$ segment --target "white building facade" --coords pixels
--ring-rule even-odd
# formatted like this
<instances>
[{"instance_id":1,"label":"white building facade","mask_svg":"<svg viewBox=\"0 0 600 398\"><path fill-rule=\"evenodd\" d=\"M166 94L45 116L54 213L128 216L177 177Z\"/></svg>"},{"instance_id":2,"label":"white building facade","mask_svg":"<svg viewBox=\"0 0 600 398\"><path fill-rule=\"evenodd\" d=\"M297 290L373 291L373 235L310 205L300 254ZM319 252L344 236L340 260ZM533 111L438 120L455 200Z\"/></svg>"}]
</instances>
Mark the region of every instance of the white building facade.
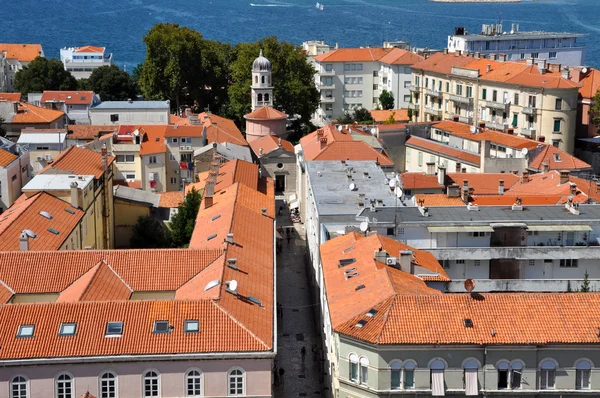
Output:
<instances>
[{"instance_id":1,"label":"white building facade","mask_svg":"<svg viewBox=\"0 0 600 398\"><path fill-rule=\"evenodd\" d=\"M109 66L113 65L113 58L111 53L107 53L105 47L87 46L82 47L71 48L62 48L60 51L60 58L66 70L68 71L77 79L89 78L93 71L103 66Z\"/></svg>"},{"instance_id":2,"label":"white building facade","mask_svg":"<svg viewBox=\"0 0 600 398\"><path fill-rule=\"evenodd\" d=\"M94 107L89 109L91 124L94 125L132 124L135 125L154 124L167 125L169 122L170 101L105 101Z\"/></svg>"}]
</instances>

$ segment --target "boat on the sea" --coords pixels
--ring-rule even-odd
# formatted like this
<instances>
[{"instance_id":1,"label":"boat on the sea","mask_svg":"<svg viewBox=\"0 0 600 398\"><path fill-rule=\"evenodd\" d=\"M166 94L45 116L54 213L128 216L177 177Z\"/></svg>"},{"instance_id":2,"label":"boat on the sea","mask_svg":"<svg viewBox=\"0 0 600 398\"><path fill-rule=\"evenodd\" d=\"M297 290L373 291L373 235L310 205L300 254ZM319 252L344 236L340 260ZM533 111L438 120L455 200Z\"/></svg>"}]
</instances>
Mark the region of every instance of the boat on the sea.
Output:
<instances>
[{"instance_id":1,"label":"boat on the sea","mask_svg":"<svg viewBox=\"0 0 600 398\"><path fill-rule=\"evenodd\" d=\"M319 9L320 9L320 4L318 1L316 4L316 8Z\"/></svg>"},{"instance_id":2,"label":"boat on the sea","mask_svg":"<svg viewBox=\"0 0 600 398\"><path fill-rule=\"evenodd\" d=\"M316 8L322 11L324 10L324 5L319 3L318 1L316 4Z\"/></svg>"}]
</instances>

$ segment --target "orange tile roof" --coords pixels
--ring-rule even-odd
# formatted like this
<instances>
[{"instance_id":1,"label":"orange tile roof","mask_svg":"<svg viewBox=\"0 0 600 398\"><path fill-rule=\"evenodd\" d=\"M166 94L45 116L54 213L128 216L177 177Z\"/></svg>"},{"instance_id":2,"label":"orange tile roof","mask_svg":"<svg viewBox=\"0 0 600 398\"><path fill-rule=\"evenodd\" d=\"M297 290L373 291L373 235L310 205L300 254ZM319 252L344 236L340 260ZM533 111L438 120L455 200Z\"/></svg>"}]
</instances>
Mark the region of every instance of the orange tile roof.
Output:
<instances>
[{"instance_id":1,"label":"orange tile roof","mask_svg":"<svg viewBox=\"0 0 600 398\"><path fill-rule=\"evenodd\" d=\"M216 142L220 143L227 142L243 146L248 146L248 144L240 130L235 124L233 120L229 119L210 113L205 112L198 115L200 122L207 127L207 139L209 143Z\"/></svg>"},{"instance_id":2,"label":"orange tile roof","mask_svg":"<svg viewBox=\"0 0 600 398\"><path fill-rule=\"evenodd\" d=\"M384 56L393 50L389 48L340 48L314 57L315 60L319 62L366 62L379 60Z\"/></svg>"},{"instance_id":3,"label":"orange tile roof","mask_svg":"<svg viewBox=\"0 0 600 398\"><path fill-rule=\"evenodd\" d=\"M536 169L541 172L543 168L542 163L548 164L550 170L572 170L570 171L590 169L592 166L581 160L551 145L545 145L545 147L530 160L529 168Z\"/></svg>"},{"instance_id":4,"label":"orange tile roof","mask_svg":"<svg viewBox=\"0 0 600 398\"><path fill-rule=\"evenodd\" d=\"M115 130L115 126L107 125L68 125L68 139L79 140L92 140L97 137L105 135L112 134Z\"/></svg>"},{"instance_id":5,"label":"orange tile roof","mask_svg":"<svg viewBox=\"0 0 600 398\"><path fill-rule=\"evenodd\" d=\"M414 53L410 51L405 50L398 48L394 48L378 60L382 63L392 65L412 65L425 59L423 56Z\"/></svg>"},{"instance_id":6,"label":"orange tile roof","mask_svg":"<svg viewBox=\"0 0 600 398\"><path fill-rule=\"evenodd\" d=\"M0 304L3 304L9 302L9 301L12 297L14 295L14 291L7 286L0 280Z\"/></svg>"},{"instance_id":7,"label":"orange tile roof","mask_svg":"<svg viewBox=\"0 0 600 398\"><path fill-rule=\"evenodd\" d=\"M120 125L117 133L122 134L126 132L132 132L137 129L143 135L140 150L140 155L145 155L161 153L166 153L166 145L165 134L166 126L156 125L132 126L126 126Z\"/></svg>"},{"instance_id":8,"label":"orange tile roof","mask_svg":"<svg viewBox=\"0 0 600 398\"><path fill-rule=\"evenodd\" d=\"M126 186L127 187L135 189L142 189L142 181L140 180L114 180L114 185Z\"/></svg>"},{"instance_id":9,"label":"orange tile roof","mask_svg":"<svg viewBox=\"0 0 600 398\"><path fill-rule=\"evenodd\" d=\"M52 123L65 116L64 112L56 110L40 107L26 103L20 103L18 111L13 117L10 123L15 124L47 124Z\"/></svg>"},{"instance_id":10,"label":"orange tile roof","mask_svg":"<svg viewBox=\"0 0 600 398\"><path fill-rule=\"evenodd\" d=\"M184 201L184 192L160 192L158 193L160 196L159 207L168 208L178 208Z\"/></svg>"},{"instance_id":11,"label":"orange tile roof","mask_svg":"<svg viewBox=\"0 0 600 398\"><path fill-rule=\"evenodd\" d=\"M516 196L512 195L508 196L497 195L491 196L476 195L472 197L472 202L480 206L511 206L515 204ZM545 205L553 205L561 203L564 196L562 195L548 195L526 196L520 196L519 197L522 201L522 205L526 206Z\"/></svg>"},{"instance_id":12,"label":"orange tile roof","mask_svg":"<svg viewBox=\"0 0 600 398\"><path fill-rule=\"evenodd\" d=\"M236 183L241 183L255 190L258 190L258 177L259 165L237 159L235 159L230 161L220 164L214 188L214 192L217 193L231 186ZM209 177L210 170L199 174L198 175L198 183L186 185L186 194L193 188L199 191L203 190Z\"/></svg>"},{"instance_id":13,"label":"orange tile roof","mask_svg":"<svg viewBox=\"0 0 600 398\"><path fill-rule=\"evenodd\" d=\"M580 95L585 99L591 99L600 89L600 71L594 68L590 68L589 72L586 74L580 82L582 86L579 90Z\"/></svg>"},{"instance_id":14,"label":"orange tile roof","mask_svg":"<svg viewBox=\"0 0 600 398\"><path fill-rule=\"evenodd\" d=\"M466 162L472 165L479 166L480 162L480 155L450 147L446 145L430 140L415 136L411 136L406 142L406 146L412 147L427 152L435 154L440 154L447 157L460 160L462 162Z\"/></svg>"},{"instance_id":15,"label":"orange tile roof","mask_svg":"<svg viewBox=\"0 0 600 398\"><path fill-rule=\"evenodd\" d=\"M93 301L118 301L129 300L133 291L103 259L95 266L61 292L56 302Z\"/></svg>"},{"instance_id":16,"label":"orange tile roof","mask_svg":"<svg viewBox=\"0 0 600 398\"><path fill-rule=\"evenodd\" d=\"M74 146L72 146L55 158L54 162L46 167L42 172L50 174L53 173L49 170L54 170L79 175L93 175L97 178L100 178L103 174L102 156L101 153L85 148ZM112 156L107 156L107 162L110 167L115 158Z\"/></svg>"},{"instance_id":17,"label":"orange tile roof","mask_svg":"<svg viewBox=\"0 0 600 398\"><path fill-rule=\"evenodd\" d=\"M449 74L451 71L453 66L462 67L471 62L473 58L459 56L455 56L455 54L444 54L441 52L437 52L425 59L413 65L412 64L412 69L424 70L426 71L444 74Z\"/></svg>"},{"instance_id":18,"label":"orange tile roof","mask_svg":"<svg viewBox=\"0 0 600 398\"><path fill-rule=\"evenodd\" d=\"M79 47L74 50L74 52L104 52L105 49L101 47L93 46L89 45L87 46Z\"/></svg>"},{"instance_id":19,"label":"orange tile roof","mask_svg":"<svg viewBox=\"0 0 600 398\"><path fill-rule=\"evenodd\" d=\"M451 184L453 183L463 187L464 180L467 180L469 188L473 188L475 195L498 195L499 180L504 180L504 191L508 192L513 186L519 182L521 178L517 175L510 173L447 173L448 178L447 183Z\"/></svg>"},{"instance_id":20,"label":"orange tile roof","mask_svg":"<svg viewBox=\"0 0 600 398\"><path fill-rule=\"evenodd\" d=\"M15 251L20 250L20 236L23 230L31 230L38 237L29 239L29 250L58 250L78 225L84 214L81 210L74 208L70 204L47 193L41 192L17 204L13 204L10 208L0 215L0 251ZM45 211L53 218L49 219L39 213ZM51 232L50 228L58 232L58 234Z\"/></svg>"},{"instance_id":21,"label":"orange tile roof","mask_svg":"<svg viewBox=\"0 0 600 398\"><path fill-rule=\"evenodd\" d=\"M18 158L18 156L1 148L0 149L0 167L5 167L9 165L11 163Z\"/></svg>"},{"instance_id":22,"label":"orange tile roof","mask_svg":"<svg viewBox=\"0 0 600 398\"><path fill-rule=\"evenodd\" d=\"M40 100L40 103L53 102L63 102L68 105L90 105L93 100L94 95L94 91L44 91Z\"/></svg>"},{"instance_id":23,"label":"orange tile roof","mask_svg":"<svg viewBox=\"0 0 600 398\"><path fill-rule=\"evenodd\" d=\"M508 147L519 149L525 148L530 149L536 149L540 143L536 141L501 132L484 129L478 133L474 134L470 130L472 126L468 124L448 120L433 124L433 127L447 132L452 135L479 142L484 140Z\"/></svg>"},{"instance_id":24,"label":"orange tile roof","mask_svg":"<svg viewBox=\"0 0 600 398\"><path fill-rule=\"evenodd\" d=\"M17 59L22 62L30 62L34 60L38 56L42 55L42 49L41 44L10 44L0 43L0 52L6 52L7 58L12 59Z\"/></svg>"},{"instance_id":25,"label":"orange tile roof","mask_svg":"<svg viewBox=\"0 0 600 398\"><path fill-rule=\"evenodd\" d=\"M269 106L263 106L248 114L244 115L244 119L257 120L274 120L287 119L287 115L284 113L273 108Z\"/></svg>"},{"instance_id":26,"label":"orange tile roof","mask_svg":"<svg viewBox=\"0 0 600 398\"><path fill-rule=\"evenodd\" d=\"M270 135L261 137L251 142L250 146L256 155L260 157L260 151L262 148L262 155L265 155L280 148L279 145L279 138L274 136ZM294 153L294 147L291 142L283 139L281 139L281 148L286 151Z\"/></svg>"},{"instance_id":27,"label":"orange tile roof","mask_svg":"<svg viewBox=\"0 0 600 398\"><path fill-rule=\"evenodd\" d=\"M302 147L304 155L304 159L309 161L318 160L370 160L377 161L384 166L390 166L394 163L384 154L379 152L363 141L354 140L351 134L340 132L333 125L329 125L315 131L301 138L300 143ZM322 143L320 139L325 139L327 143Z\"/></svg>"},{"instance_id":28,"label":"orange tile roof","mask_svg":"<svg viewBox=\"0 0 600 398\"><path fill-rule=\"evenodd\" d=\"M433 175L429 176L424 173L420 172L406 172L399 175L402 182L402 188L407 189L420 189L435 188L442 189L443 187L439 184L437 176Z\"/></svg>"},{"instance_id":29,"label":"orange tile roof","mask_svg":"<svg viewBox=\"0 0 600 398\"><path fill-rule=\"evenodd\" d=\"M460 197L449 197L445 194L418 194L414 196L414 202L421 206L431 207L450 206L464 206L465 204Z\"/></svg>"},{"instance_id":30,"label":"orange tile roof","mask_svg":"<svg viewBox=\"0 0 600 398\"><path fill-rule=\"evenodd\" d=\"M397 109L395 110L374 110L370 111L371 114L375 122L381 123L385 122L393 115L395 122L408 122L409 120L408 113L408 109Z\"/></svg>"},{"instance_id":31,"label":"orange tile roof","mask_svg":"<svg viewBox=\"0 0 600 398\"><path fill-rule=\"evenodd\" d=\"M190 122L189 118L185 117L181 117L176 115L170 114L169 117L169 124L181 126L189 126Z\"/></svg>"},{"instance_id":32,"label":"orange tile roof","mask_svg":"<svg viewBox=\"0 0 600 398\"><path fill-rule=\"evenodd\" d=\"M560 173L556 170L548 172L530 175L527 184L521 181L513 186L506 194L514 196L535 196L539 195L546 196L562 195L559 204L565 203L571 195L571 184L576 184L577 189L574 201L580 203L595 202L600 204L600 193L597 188L595 181L591 181L576 177L570 176L566 183L560 184Z\"/></svg>"},{"instance_id":33,"label":"orange tile roof","mask_svg":"<svg viewBox=\"0 0 600 398\"><path fill-rule=\"evenodd\" d=\"M20 102L22 94L20 93L0 93L0 101Z\"/></svg>"}]
</instances>

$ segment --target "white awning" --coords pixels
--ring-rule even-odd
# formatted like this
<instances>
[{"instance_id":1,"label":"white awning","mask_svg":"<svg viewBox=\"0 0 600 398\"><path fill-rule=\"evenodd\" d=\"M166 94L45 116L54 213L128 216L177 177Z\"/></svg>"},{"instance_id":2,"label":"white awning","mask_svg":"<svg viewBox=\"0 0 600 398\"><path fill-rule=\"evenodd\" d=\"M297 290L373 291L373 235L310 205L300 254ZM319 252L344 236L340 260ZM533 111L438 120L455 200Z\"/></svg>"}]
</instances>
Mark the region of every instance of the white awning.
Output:
<instances>
[{"instance_id":1,"label":"white awning","mask_svg":"<svg viewBox=\"0 0 600 398\"><path fill-rule=\"evenodd\" d=\"M529 231L592 231L592 228L588 225L534 225L532 226L528 226L527 229Z\"/></svg>"},{"instance_id":2,"label":"white awning","mask_svg":"<svg viewBox=\"0 0 600 398\"><path fill-rule=\"evenodd\" d=\"M511 222L508 222L504 223L490 223L491 227L496 228L527 228L527 225L524 223Z\"/></svg>"},{"instance_id":3,"label":"white awning","mask_svg":"<svg viewBox=\"0 0 600 398\"><path fill-rule=\"evenodd\" d=\"M463 232L494 232L493 228L487 225L481 226L464 226L432 227L428 227L428 231L432 233L440 233Z\"/></svg>"},{"instance_id":4,"label":"white awning","mask_svg":"<svg viewBox=\"0 0 600 398\"><path fill-rule=\"evenodd\" d=\"M289 206L291 210L292 209L295 209L299 207L299 203L298 201L294 201L292 202L291 202Z\"/></svg>"}]
</instances>

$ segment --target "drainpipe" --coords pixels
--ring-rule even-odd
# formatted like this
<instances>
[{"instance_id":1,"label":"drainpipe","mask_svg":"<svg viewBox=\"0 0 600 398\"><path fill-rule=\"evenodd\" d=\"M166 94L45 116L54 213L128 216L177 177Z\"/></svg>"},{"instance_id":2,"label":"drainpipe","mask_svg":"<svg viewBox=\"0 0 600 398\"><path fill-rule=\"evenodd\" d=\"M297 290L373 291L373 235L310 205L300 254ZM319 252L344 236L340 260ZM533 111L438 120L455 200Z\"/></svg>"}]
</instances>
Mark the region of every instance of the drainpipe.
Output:
<instances>
[{"instance_id":1,"label":"drainpipe","mask_svg":"<svg viewBox=\"0 0 600 398\"><path fill-rule=\"evenodd\" d=\"M487 396L486 391L486 375L487 355L487 344L484 349L483 364L483 386L482 386L484 391L483 396L484 398Z\"/></svg>"}]
</instances>

